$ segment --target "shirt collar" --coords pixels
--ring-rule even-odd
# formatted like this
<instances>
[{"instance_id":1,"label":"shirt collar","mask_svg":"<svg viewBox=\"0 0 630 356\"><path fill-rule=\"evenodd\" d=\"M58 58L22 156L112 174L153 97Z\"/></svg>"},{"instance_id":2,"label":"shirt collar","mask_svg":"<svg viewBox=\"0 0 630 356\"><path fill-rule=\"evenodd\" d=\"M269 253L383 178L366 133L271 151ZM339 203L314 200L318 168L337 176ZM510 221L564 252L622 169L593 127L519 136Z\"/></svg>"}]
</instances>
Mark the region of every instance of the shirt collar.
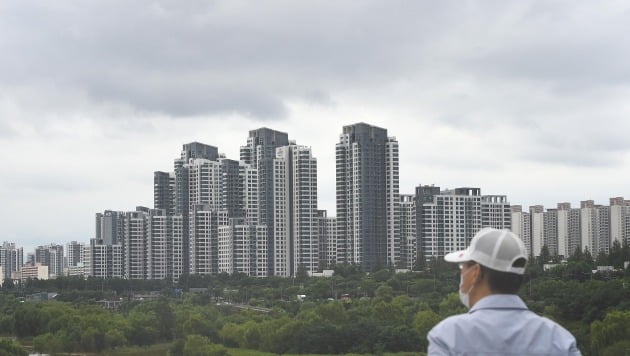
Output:
<instances>
[{"instance_id":1,"label":"shirt collar","mask_svg":"<svg viewBox=\"0 0 630 356\"><path fill-rule=\"evenodd\" d=\"M469 310L469 313L472 313L478 310L483 309L520 309L527 310L528 308L519 296L514 294L493 294L482 298Z\"/></svg>"}]
</instances>

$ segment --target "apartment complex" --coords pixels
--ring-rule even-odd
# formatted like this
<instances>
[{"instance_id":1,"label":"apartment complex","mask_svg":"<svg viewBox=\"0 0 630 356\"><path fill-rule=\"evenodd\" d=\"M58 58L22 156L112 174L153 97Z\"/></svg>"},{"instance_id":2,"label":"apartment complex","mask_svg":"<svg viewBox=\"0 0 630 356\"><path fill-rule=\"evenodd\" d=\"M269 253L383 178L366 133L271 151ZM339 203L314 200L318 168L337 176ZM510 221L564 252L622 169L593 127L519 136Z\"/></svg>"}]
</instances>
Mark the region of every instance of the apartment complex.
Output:
<instances>
[{"instance_id":1,"label":"apartment complex","mask_svg":"<svg viewBox=\"0 0 630 356\"><path fill-rule=\"evenodd\" d=\"M583 251L588 250L594 257L601 253L608 254L611 248L615 242L621 244L630 241L630 201L620 197L610 198L610 205L600 205L591 200L580 201L580 208L572 208L570 203L558 203L556 208L545 210L542 205L531 206L528 213L523 212L521 206L512 206L512 231L523 239L530 255L537 257L541 255L542 247L546 246L547 250L551 256L557 256L564 258L571 256L578 248Z\"/></svg>"},{"instance_id":2,"label":"apartment complex","mask_svg":"<svg viewBox=\"0 0 630 356\"><path fill-rule=\"evenodd\" d=\"M511 205L505 195L482 195L480 187L445 189L432 185L419 185L409 194L401 194L399 184L399 143L385 129L363 123L344 126L335 147L336 216L329 216L326 210L318 210L317 161L310 148L289 140L287 133L264 128L249 131L246 144L240 147L240 160L229 159L214 146L196 142L184 144L178 158L173 161L173 171L155 171L153 177L154 208L140 206L133 211L106 210L95 215L95 237L87 244L70 241L65 247L53 244L38 247L26 264L43 267L30 269L26 275L46 273L52 277L66 274L91 276L99 278L153 279L177 281L182 274L242 273L254 277L295 276L300 268L312 274L340 263L356 264L366 271L387 267L413 269L427 261L467 247L475 233L484 227L513 230L521 238L531 256L539 256L546 250L553 256L569 257L577 248L589 250L593 254L608 253L613 244L630 240L630 201L612 197L608 206L595 204L592 200L582 201L578 209L565 202L547 210L541 205L532 205L525 211L521 205ZM0 269L5 279L14 276L24 267L23 251L6 242L0 248Z\"/></svg>"}]
</instances>

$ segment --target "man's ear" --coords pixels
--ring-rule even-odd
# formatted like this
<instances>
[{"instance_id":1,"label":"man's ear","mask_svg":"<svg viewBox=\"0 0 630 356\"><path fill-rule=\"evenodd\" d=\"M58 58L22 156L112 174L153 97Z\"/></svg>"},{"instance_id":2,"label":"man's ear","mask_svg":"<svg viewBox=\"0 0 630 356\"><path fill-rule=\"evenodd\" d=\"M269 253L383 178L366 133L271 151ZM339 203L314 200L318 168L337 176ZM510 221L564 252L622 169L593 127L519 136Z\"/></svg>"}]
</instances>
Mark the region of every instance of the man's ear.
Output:
<instances>
[{"instance_id":1,"label":"man's ear","mask_svg":"<svg viewBox=\"0 0 630 356\"><path fill-rule=\"evenodd\" d=\"M475 283L481 282L483 280L484 276L483 269L481 265L477 263L475 266L478 269L474 272L476 273L475 277L473 281Z\"/></svg>"}]
</instances>

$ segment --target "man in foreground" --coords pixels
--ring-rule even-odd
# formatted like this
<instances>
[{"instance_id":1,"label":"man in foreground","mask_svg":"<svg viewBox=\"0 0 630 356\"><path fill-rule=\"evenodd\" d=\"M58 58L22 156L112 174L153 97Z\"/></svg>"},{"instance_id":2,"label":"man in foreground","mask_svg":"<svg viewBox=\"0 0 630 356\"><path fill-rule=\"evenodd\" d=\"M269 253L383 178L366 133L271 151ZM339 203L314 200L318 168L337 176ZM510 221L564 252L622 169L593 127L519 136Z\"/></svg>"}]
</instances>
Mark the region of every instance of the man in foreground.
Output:
<instances>
[{"instance_id":1,"label":"man in foreground","mask_svg":"<svg viewBox=\"0 0 630 356\"><path fill-rule=\"evenodd\" d=\"M527 256L523 243L516 235L506 230L484 228L474 236L468 249L445 255L445 261L460 263L460 299L465 306L470 309L468 313L449 317L434 327L427 336L429 343L428 356L441 355L580 355L575 339L566 329L551 320L537 315L529 310L520 297L516 295L523 281Z\"/></svg>"}]
</instances>

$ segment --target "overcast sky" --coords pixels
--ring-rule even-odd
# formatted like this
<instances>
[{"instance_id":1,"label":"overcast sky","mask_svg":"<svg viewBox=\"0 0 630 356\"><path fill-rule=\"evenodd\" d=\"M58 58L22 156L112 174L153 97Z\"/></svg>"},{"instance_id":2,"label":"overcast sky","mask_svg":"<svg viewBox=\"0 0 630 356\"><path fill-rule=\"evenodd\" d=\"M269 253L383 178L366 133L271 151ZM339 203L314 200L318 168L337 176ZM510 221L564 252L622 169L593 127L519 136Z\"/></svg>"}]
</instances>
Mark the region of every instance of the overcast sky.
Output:
<instances>
[{"instance_id":1,"label":"overcast sky","mask_svg":"<svg viewBox=\"0 0 630 356\"><path fill-rule=\"evenodd\" d=\"M463 186L481 187L482 194L506 194L512 204L551 206L567 201L578 207L580 200L592 199L605 205L612 196L630 197L630 4L626 1L233 1L8 1L0 1L0 241L13 241L29 250L36 245L94 238L94 213L106 210L134 210L136 205L153 206L153 170L171 170L184 142L198 141L217 146L230 158L238 159L239 146L246 144L248 130L265 126L288 133L299 144L310 146L318 162L319 206L334 215L334 148L343 125L364 122L383 127L399 140L401 193L411 193L417 184L434 184L448 189Z\"/></svg>"}]
</instances>

